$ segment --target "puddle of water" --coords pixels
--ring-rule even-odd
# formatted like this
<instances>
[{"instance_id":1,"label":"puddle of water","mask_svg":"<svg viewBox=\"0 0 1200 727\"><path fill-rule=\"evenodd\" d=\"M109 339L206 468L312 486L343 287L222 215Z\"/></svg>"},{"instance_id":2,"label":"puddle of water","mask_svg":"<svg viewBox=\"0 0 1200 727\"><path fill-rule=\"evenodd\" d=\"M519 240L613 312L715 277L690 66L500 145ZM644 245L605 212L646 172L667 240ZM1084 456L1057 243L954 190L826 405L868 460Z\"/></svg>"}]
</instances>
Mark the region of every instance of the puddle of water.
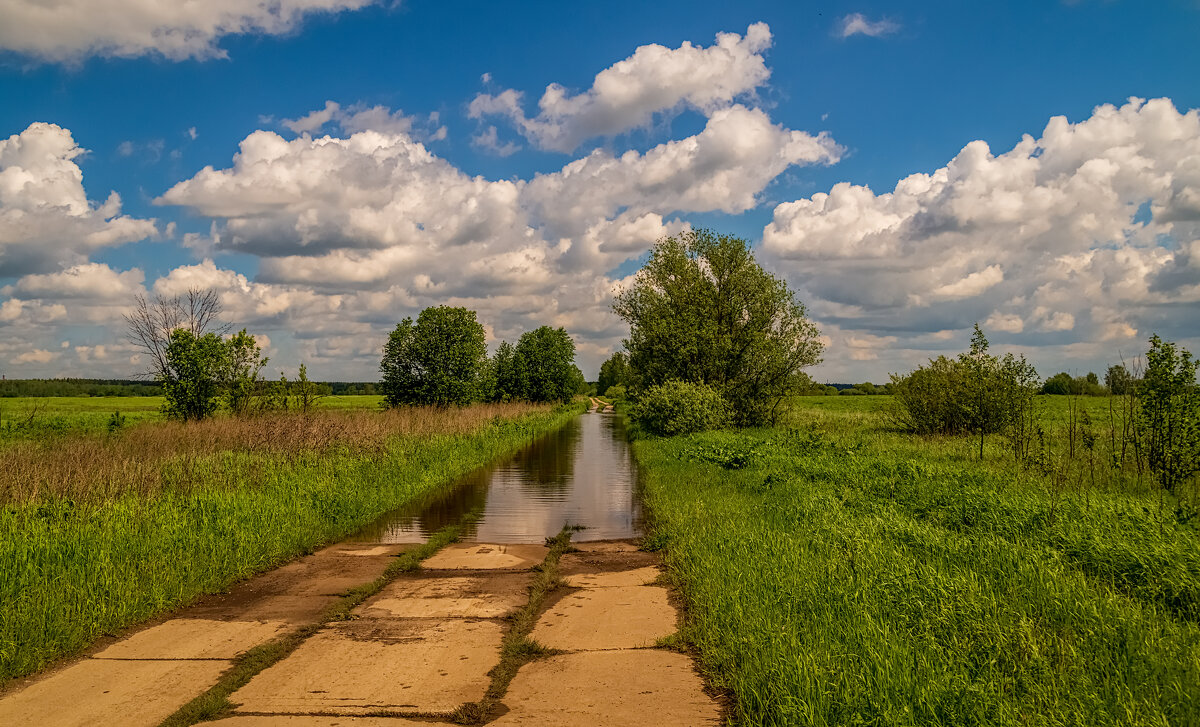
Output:
<instances>
[{"instance_id":1,"label":"puddle of water","mask_svg":"<svg viewBox=\"0 0 1200 727\"><path fill-rule=\"evenodd\" d=\"M569 524L584 527L572 537L576 541L628 538L641 535L641 508L636 493L636 469L620 417L611 414L589 413L576 418L557 431L533 443L510 459L472 472L427 498L382 516L350 539L357 542L405 543L424 542L432 532L455 522L473 509L482 509L483 516L464 534L464 540L495 543L540 543Z\"/></svg>"}]
</instances>

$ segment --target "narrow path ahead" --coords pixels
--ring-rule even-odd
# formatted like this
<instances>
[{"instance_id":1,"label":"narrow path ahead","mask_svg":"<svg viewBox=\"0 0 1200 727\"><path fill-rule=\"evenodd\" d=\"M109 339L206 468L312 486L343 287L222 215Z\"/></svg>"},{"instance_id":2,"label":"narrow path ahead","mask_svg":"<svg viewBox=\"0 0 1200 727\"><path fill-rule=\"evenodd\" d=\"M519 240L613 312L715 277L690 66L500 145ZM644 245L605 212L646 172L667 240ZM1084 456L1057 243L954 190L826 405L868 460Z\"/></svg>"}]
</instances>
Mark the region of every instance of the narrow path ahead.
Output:
<instances>
[{"instance_id":1,"label":"narrow path ahead","mask_svg":"<svg viewBox=\"0 0 1200 727\"><path fill-rule=\"evenodd\" d=\"M216 684L232 668L254 668L234 659L272 640L292 640L284 657L260 670L227 698L233 710L211 725L225 727L330 727L347 724L388 727L466 720L497 725L718 725L719 713L687 655L656 646L676 632L678 617L661 584L658 556L641 552L630 542L583 543L564 555L537 545L451 544L424 561L419 570L397 576L345 617L318 625L339 594L377 579L404 546L334 546L242 585L231 594L183 612L180 617L152 626L0 699L0 724L61 726L114 724L153 727ZM518 612L535 616L528 638L511 630L529 628ZM506 666L520 668L504 676Z\"/></svg>"}]
</instances>

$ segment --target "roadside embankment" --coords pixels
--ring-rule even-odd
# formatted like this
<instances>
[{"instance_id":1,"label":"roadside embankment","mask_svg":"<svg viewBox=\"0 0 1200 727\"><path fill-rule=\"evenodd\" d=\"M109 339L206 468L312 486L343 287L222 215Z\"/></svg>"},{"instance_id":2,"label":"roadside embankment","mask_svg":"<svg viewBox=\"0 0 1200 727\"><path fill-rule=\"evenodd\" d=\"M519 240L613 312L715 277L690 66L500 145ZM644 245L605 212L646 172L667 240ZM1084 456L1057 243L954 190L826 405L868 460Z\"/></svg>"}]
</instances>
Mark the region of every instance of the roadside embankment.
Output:
<instances>
[{"instance_id":1,"label":"roadside embankment","mask_svg":"<svg viewBox=\"0 0 1200 727\"><path fill-rule=\"evenodd\" d=\"M0 657L0 681L33 672L58 657L78 652L99 637L137 623L350 534L381 513L400 506L474 468L514 452L529 441L562 425L582 410L582 403L556 408L528 405L484 405L458 410L411 409L397 412L321 412L312 416L291 415L242 420L228 419L189 425L166 423L105 435L16 443L0 449Z\"/></svg>"}]
</instances>

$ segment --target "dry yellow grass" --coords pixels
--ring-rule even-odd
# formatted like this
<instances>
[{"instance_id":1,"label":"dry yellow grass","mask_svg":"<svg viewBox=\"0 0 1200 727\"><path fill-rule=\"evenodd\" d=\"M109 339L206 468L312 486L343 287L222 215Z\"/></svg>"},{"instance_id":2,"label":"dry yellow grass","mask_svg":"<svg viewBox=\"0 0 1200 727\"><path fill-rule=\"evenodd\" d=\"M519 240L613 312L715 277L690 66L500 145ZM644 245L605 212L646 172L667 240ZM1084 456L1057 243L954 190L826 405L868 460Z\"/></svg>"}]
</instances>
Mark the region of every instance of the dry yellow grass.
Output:
<instances>
[{"instance_id":1,"label":"dry yellow grass","mask_svg":"<svg viewBox=\"0 0 1200 727\"><path fill-rule=\"evenodd\" d=\"M154 494L163 488L165 460L178 461L185 468L197 459L224 452L260 453L288 457L334 449L363 454L380 451L392 436L418 438L469 433L496 419L511 419L527 413L551 410L551 406L522 403L482 404L464 408L413 407L380 411L318 411L310 414L286 413L243 418L223 418L191 423L169 422L143 425L112 435L56 437L39 441L16 441L0 448L0 502L23 502L46 497L66 497L74 499L101 499L127 493Z\"/></svg>"}]
</instances>

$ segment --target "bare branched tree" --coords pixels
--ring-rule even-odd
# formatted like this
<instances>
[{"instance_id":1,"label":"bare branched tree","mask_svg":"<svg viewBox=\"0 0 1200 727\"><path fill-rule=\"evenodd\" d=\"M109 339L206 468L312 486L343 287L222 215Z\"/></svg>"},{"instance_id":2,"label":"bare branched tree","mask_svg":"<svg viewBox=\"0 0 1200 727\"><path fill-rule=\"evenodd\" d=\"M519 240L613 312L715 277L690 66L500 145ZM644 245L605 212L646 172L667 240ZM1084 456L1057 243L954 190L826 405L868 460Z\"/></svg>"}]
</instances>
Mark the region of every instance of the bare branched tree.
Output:
<instances>
[{"instance_id":1,"label":"bare branched tree","mask_svg":"<svg viewBox=\"0 0 1200 727\"><path fill-rule=\"evenodd\" d=\"M166 352L171 332L180 328L186 329L197 337L210 332L222 335L230 330L230 325L218 320L221 308L219 299L215 291L191 288L184 295L171 297L155 296L152 300L142 295L136 296L134 310L125 316L128 340L149 358L147 369L140 375L157 380L165 379L168 371L168 365Z\"/></svg>"}]
</instances>

